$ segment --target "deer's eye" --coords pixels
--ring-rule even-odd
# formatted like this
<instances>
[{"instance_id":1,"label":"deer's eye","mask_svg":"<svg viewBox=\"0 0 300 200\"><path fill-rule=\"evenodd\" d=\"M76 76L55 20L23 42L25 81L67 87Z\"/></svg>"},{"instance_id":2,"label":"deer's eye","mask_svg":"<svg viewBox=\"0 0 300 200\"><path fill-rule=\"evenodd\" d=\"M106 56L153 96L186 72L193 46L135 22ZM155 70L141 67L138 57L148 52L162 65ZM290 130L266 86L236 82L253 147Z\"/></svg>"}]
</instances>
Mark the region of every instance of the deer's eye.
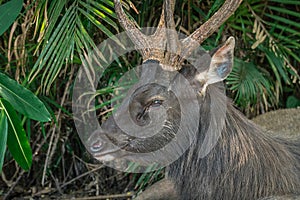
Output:
<instances>
[{"instance_id":1,"label":"deer's eye","mask_svg":"<svg viewBox=\"0 0 300 200\"><path fill-rule=\"evenodd\" d=\"M158 107L162 105L163 101L164 100L157 99L155 99L151 101L150 104L151 107Z\"/></svg>"}]
</instances>

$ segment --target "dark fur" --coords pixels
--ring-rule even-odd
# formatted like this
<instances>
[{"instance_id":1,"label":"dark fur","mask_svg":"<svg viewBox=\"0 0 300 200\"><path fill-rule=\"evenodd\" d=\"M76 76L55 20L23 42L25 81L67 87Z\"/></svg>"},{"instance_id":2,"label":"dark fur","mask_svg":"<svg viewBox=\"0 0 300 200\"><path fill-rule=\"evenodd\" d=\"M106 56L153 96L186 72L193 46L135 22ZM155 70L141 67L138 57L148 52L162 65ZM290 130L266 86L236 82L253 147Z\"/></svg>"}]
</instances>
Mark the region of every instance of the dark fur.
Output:
<instances>
[{"instance_id":1,"label":"dark fur","mask_svg":"<svg viewBox=\"0 0 300 200\"><path fill-rule=\"evenodd\" d=\"M168 177L173 181L181 199L198 199L209 200L222 199L229 200L256 199L273 195L300 194L300 140L289 140L276 138L266 135L254 124L233 107L230 101L228 100L225 126L216 146L207 156L201 159L197 156L207 130L209 116L212 114L208 109L212 99L215 101L223 94L214 86L210 86L204 101L201 106L198 139L182 157L169 167Z\"/></svg>"}]
</instances>

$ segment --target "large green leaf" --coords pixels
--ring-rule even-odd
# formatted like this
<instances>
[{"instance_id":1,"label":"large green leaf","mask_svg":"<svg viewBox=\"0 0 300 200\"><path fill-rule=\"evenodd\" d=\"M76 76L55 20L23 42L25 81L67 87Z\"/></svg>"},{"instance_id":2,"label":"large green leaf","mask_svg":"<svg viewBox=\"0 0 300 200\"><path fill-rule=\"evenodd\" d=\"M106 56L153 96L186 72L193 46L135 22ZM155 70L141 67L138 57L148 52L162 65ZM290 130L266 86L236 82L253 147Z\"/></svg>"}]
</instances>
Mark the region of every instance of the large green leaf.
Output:
<instances>
[{"instance_id":1,"label":"large green leaf","mask_svg":"<svg viewBox=\"0 0 300 200\"><path fill-rule=\"evenodd\" d=\"M9 27L15 20L21 10L23 2L22 0L12 0L0 6L0 35L2 35Z\"/></svg>"},{"instance_id":2,"label":"large green leaf","mask_svg":"<svg viewBox=\"0 0 300 200\"><path fill-rule=\"evenodd\" d=\"M24 170L28 170L31 166L32 162L32 152L29 143L28 139L24 130L21 124L21 122L15 111L8 101L4 99L0 99L0 105L4 111L7 117L8 121L8 125L7 144L8 148L13 157L16 161Z\"/></svg>"},{"instance_id":3,"label":"large green leaf","mask_svg":"<svg viewBox=\"0 0 300 200\"><path fill-rule=\"evenodd\" d=\"M6 150L7 134L8 125L7 124L7 118L5 114L4 110L1 110L0 117L0 173L2 172L2 168L4 160L4 158Z\"/></svg>"},{"instance_id":4,"label":"large green leaf","mask_svg":"<svg viewBox=\"0 0 300 200\"><path fill-rule=\"evenodd\" d=\"M5 99L10 102L10 103L14 108L16 110L26 116L32 119L43 122L50 121L50 115L43 103L30 91L16 82L16 81L11 79L7 76L2 73L0 73L0 95Z\"/></svg>"}]
</instances>

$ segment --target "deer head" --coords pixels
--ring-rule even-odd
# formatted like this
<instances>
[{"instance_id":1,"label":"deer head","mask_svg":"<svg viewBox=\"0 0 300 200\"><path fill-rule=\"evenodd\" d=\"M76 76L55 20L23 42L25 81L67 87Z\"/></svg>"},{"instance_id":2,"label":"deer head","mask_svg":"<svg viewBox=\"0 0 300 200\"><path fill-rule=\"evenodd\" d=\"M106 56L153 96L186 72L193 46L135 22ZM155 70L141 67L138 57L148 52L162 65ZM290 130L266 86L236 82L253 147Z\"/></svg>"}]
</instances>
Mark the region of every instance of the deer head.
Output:
<instances>
[{"instance_id":1,"label":"deer head","mask_svg":"<svg viewBox=\"0 0 300 200\"><path fill-rule=\"evenodd\" d=\"M122 157L133 158L137 155L145 155L143 161L145 165L151 163L159 157L169 163L180 156L198 136L190 133L197 133L201 106L206 99L207 86L220 82L226 78L231 71L232 67L235 41L233 37L228 38L224 45L217 49L211 56L205 52L200 52L201 59L200 64L191 60L192 64L184 64L204 40L208 37L234 12L242 0L227 0L219 10L206 22L188 37L181 39L176 31L173 16L175 0L164 0L162 12L158 26L153 35L144 35L133 21L129 20L122 8L120 0L115 0L115 10L119 21L129 37L139 51L143 58L142 66L138 70L139 77L143 84L135 84L114 115L104 122L101 130L96 130L88 139L84 139L91 154L100 161L107 162ZM211 145L212 141L206 141ZM176 141L180 141L179 145Z\"/></svg>"}]
</instances>

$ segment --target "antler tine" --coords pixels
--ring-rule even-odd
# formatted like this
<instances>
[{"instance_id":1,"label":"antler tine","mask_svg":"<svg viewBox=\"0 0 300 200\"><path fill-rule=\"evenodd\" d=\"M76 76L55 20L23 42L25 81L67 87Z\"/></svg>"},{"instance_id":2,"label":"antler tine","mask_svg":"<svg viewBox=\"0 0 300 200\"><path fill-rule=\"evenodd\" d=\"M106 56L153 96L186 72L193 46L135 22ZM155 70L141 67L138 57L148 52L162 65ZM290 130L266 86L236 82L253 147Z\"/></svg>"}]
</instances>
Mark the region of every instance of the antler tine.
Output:
<instances>
[{"instance_id":1,"label":"antler tine","mask_svg":"<svg viewBox=\"0 0 300 200\"><path fill-rule=\"evenodd\" d=\"M211 35L229 18L235 11L239 6L242 1L243 0L226 0L225 2L219 10L208 20L203 24L195 31L188 37L181 41L181 43L183 51L181 54L181 61L182 63L183 59L190 55L194 49L198 47L203 41ZM196 41L198 42L193 42Z\"/></svg>"},{"instance_id":2,"label":"antler tine","mask_svg":"<svg viewBox=\"0 0 300 200\"><path fill-rule=\"evenodd\" d=\"M174 16L175 0L166 0L164 3L165 21L166 27L168 32L167 33L167 51L171 53L171 58L175 58L177 56L173 56L180 53L180 45L178 37L178 34L176 33L175 26ZM172 59L170 64L175 64L175 61L173 60Z\"/></svg>"},{"instance_id":3,"label":"antler tine","mask_svg":"<svg viewBox=\"0 0 300 200\"><path fill-rule=\"evenodd\" d=\"M161 17L156 31L154 35L151 38L155 43L157 47L162 50L166 50L166 55L164 52L163 59L163 63L167 64L173 68L172 70L177 70L176 59L176 54L180 54L180 43L175 28L175 23L173 15L175 7L175 0L165 0L163 5ZM169 71L170 70L172 69L168 67Z\"/></svg>"},{"instance_id":4,"label":"antler tine","mask_svg":"<svg viewBox=\"0 0 300 200\"><path fill-rule=\"evenodd\" d=\"M156 31L153 35L149 36L145 35L138 29L133 21L129 20L124 11L122 7L121 0L114 0L116 14L120 23L136 47L141 53L143 57L144 62L149 59L159 60L167 70L177 70L177 64L176 59L180 53L180 43L178 37L178 35L175 30L175 24L173 16L175 5L175 0L165 0L160 20Z\"/></svg>"},{"instance_id":5,"label":"antler tine","mask_svg":"<svg viewBox=\"0 0 300 200\"><path fill-rule=\"evenodd\" d=\"M175 4L175 0L165 0L164 3L163 7L165 15L165 20L166 28L173 30L175 30L175 24L173 15L174 13Z\"/></svg>"},{"instance_id":6,"label":"antler tine","mask_svg":"<svg viewBox=\"0 0 300 200\"><path fill-rule=\"evenodd\" d=\"M181 52L181 45L178 38L178 35L175 29L174 13L175 5L175 0L167 0L164 2L165 12L165 18L167 31L166 35L167 39L167 50L168 54L167 55L171 58L165 58L169 60L168 64L172 66L173 66L174 69L178 70L180 67L178 64L177 60L178 56Z\"/></svg>"},{"instance_id":7,"label":"antler tine","mask_svg":"<svg viewBox=\"0 0 300 200\"><path fill-rule=\"evenodd\" d=\"M139 49L143 57L147 57L148 53L149 55L149 49L146 47L149 47L149 40L146 35L143 34L135 25L131 20L130 21L124 12L120 0L114 0L115 7L115 11L118 19L125 31L127 31L127 35L129 36L131 40L135 45L137 49Z\"/></svg>"},{"instance_id":8,"label":"antler tine","mask_svg":"<svg viewBox=\"0 0 300 200\"><path fill-rule=\"evenodd\" d=\"M156 31L153 35L153 37L159 37L157 36L162 37L163 37L162 34L164 33L163 29L165 25L165 21L164 10L164 6L163 4L162 12L160 18L160 20L157 27Z\"/></svg>"},{"instance_id":9,"label":"antler tine","mask_svg":"<svg viewBox=\"0 0 300 200\"><path fill-rule=\"evenodd\" d=\"M153 37L163 37L162 33L163 34L165 34L165 28L175 30L175 24L173 19L173 15L175 6L175 0L166 0L163 5L160 20L158 24L156 32L153 35ZM166 11L166 15L165 13Z\"/></svg>"}]
</instances>

